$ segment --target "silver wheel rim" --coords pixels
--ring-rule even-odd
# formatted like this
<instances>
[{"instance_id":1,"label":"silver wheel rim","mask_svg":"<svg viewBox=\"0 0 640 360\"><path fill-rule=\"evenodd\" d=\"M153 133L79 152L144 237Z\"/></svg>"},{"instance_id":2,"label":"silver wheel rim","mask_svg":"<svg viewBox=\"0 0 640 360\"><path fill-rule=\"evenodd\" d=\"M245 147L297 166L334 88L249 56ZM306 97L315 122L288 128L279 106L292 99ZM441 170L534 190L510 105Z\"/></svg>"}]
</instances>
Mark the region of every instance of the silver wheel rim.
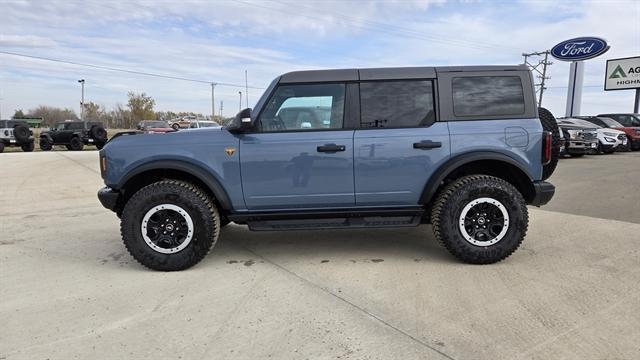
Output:
<instances>
[{"instance_id":1,"label":"silver wheel rim","mask_svg":"<svg viewBox=\"0 0 640 360\"><path fill-rule=\"evenodd\" d=\"M503 239L509 227L509 216L505 207L502 203L495 199L487 197L483 197L474 200L468 203L463 209L459 218L459 230L465 240L473 245L483 247L494 245Z\"/></svg>"},{"instance_id":2,"label":"silver wheel rim","mask_svg":"<svg viewBox=\"0 0 640 360\"><path fill-rule=\"evenodd\" d=\"M153 207L144 216L141 223L141 232L144 240L149 247L155 251L160 253L167 254L177 253L187 247L192 240L194 231L193 221L187 211L180 207L172 204L162 204ZM165 216L159 216L159 214L168 214ZM173 220L166 221L169 217ZM161 235L157 232L164 232ZM152 236L155 232L157 236ZM175 213L170 216L171 212ZM159 222L158 216L161 218Z\"/></svg>"}]
</instances>

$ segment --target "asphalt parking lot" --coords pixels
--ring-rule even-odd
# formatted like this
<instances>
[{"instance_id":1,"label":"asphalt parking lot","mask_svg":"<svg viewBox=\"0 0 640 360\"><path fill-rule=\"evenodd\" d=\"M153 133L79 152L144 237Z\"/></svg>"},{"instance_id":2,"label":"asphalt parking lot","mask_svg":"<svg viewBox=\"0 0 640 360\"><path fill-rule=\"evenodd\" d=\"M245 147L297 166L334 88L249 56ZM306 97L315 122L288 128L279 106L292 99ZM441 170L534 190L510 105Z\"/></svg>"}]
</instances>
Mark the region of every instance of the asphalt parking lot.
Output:
<instances>
[{"instance_id":1,"label":"asphalt parking lot","mask_svg":"<svg viewBox=\"0 0 640 360\"><path fill-rule=\"evenodd\" d=\"M640 152L562 160L551 181L557 185L557 196L545 209L530 208L531 225L523 246L503 263L486 266L462 265L436 244L428 225L419 228L271 233L251 233L244 227L232 225L222 229L221 240L212 253L196 267L176 274L147 271L127 254L121 242L117 217L99 205L95 192L102 186L98 171L97 152L58 152L0 154L0 359L256 359L271 358L306 359L639 359L640 351Z\"/></svg>"}]
</instances>

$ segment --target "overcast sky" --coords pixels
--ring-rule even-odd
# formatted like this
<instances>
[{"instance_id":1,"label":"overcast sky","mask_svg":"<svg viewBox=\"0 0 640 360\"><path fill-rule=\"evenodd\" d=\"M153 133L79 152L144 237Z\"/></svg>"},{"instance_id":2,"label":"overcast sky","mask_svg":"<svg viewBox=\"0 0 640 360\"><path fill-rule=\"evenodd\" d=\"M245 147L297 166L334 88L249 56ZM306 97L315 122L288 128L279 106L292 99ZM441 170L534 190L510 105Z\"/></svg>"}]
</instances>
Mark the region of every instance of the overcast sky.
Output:
<instances>
[{"instance_id":1,"label":"overcast sky","mask_svg":"<svg viewBox=\"0 0 640 360\"><path fill-rule=\"evenodd\" d=\"M560 41L579 36L599 36L609 41L611 48L605 55L586 62L582 114L632 110L634 91L603 92L605 59L640 55L640 1L408 1L267 1L245 0L217 1L0 1L0 50L23 54L215 82L244 84L244 71L248 70L250 86L264 87L280 73L299 69L470 64L515 64L523 62L522 53L549 49ZM210 85L108 71L0 54L0 104L3 118L10 117L15 109L29 110L40 104L72 108L79 112L80 88L77 79L86 78L86 99L110 107L118 103L126 104L127 91L145 92L156 99L156 110L191 111L209 114L211 110ZM557 115L564 115L569 63L554 60L543 104ZM216 88L216 108L224 100L224 115L231 116L238 111L238 94L243 88L220 86ZM257 99L262 90L249 89L250 107Z\"/></svg>"}]
</instances>

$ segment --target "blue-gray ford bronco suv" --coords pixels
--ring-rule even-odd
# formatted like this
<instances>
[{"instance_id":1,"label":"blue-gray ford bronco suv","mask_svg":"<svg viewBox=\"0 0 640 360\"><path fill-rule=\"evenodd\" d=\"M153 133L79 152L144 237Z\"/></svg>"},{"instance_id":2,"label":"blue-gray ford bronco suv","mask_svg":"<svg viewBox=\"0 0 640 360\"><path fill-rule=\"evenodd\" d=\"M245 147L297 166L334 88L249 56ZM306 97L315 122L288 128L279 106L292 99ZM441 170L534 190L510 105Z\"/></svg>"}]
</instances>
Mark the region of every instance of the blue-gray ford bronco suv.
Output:
<instances>
[{"instance_id":1,"label":"blue-gray ford bronco suv","mask_svg":"<svg viewBox=\"0 0 640 360\"><path fill-rule=\"evenodd\" d=\"M536 106L531 73L525 65L509 66L422 67L299 71L280 75L270 84L253 109L243 109L227 127L179 131L162 134L124 133L111 139L100 152L100 169L106 186L97 193L101 203L121 217L121 234L126 248L135 259L148 268L166 271L186 269L201 261L218 240L221 228L231 222L248 226L252 230L299 230L417 226L431 223L436 239L460 261L477 264L495 263L511 255L523 241L528 227L527 205L542 206L552 198L555 187L546 181L556 167L560 139L554 117L546 110Z\"/></svg>"}]
</instances>

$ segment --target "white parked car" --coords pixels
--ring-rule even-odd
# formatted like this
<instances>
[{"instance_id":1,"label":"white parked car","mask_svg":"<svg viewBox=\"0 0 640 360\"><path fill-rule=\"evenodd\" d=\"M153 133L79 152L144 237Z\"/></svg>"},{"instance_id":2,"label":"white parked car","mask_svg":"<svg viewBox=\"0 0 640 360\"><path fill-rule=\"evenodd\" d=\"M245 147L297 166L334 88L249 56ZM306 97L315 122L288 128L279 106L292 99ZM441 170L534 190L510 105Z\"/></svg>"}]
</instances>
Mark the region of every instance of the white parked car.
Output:
<instances>
[{"instance_id":1,"label":"white parked car","mask_svg":"<svg viewBox=\"0 0 640 360\"><path fill-rule=\"evenodd\" d=\"M210 128L221 127L221 125L215 121L203 120L202 121L198 120L193 120L195 121L192 121L189 127L190 128L192 129L197 128Z\"/></svg>"},{"instance_id":2,"label":"white parked car","mask_svg":"<svg viewBox=\"0 0 640 360\"><path fill-rule=\"evenodd\" d=\"M615 152L618 148L626 148L628 139L627 138L625 132L611 128L603 128L591 122L577 118L563 118L558 120L565 124L571 124L581 126L596 128L598 142L597 149L597 153L607 153L607 154Z\"/></svg>"}]
</instances>

